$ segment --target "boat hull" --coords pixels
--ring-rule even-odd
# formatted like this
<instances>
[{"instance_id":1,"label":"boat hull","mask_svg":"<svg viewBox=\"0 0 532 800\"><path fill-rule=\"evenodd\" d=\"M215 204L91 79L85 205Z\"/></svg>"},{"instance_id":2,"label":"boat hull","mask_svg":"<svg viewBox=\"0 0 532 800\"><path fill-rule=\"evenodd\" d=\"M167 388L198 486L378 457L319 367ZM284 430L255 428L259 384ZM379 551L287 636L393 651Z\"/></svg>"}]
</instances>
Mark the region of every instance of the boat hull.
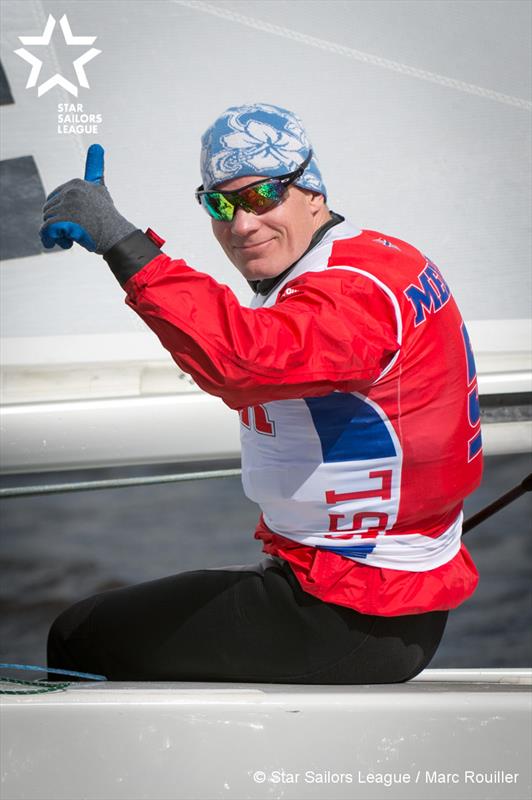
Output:
<instances>
[{"instance_id":1,"label":"boat hull","mask_svg":"<svg viewBox=\"0 0 532 800\"><path fill-rule=\"evenodd\" d=\"M61 693L2 697L2 799L29 798L131 800L242 798L360 798L364 800L445 798L522 799L530 796L531 706L531 673L521 670L427 670L408 684L361 686L311 686L205 683L99 683L73 685Z\"/></svg>"}]
</instances>

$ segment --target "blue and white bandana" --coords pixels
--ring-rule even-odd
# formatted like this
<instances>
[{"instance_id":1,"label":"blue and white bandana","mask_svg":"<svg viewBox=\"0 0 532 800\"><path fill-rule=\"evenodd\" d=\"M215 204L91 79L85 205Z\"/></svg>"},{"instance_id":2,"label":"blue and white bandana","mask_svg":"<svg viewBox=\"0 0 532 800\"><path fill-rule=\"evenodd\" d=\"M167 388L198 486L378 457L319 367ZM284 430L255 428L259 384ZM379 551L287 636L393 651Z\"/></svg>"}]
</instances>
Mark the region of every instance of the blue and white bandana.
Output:
<instances>
[{"instance_id":1,"label":"blue and white bandana","mask_svg":"<svg viewBox=\"0 0 532 800\"><path fill-rule=\"evenodd\" d=\"M277 106L261 103L230 107L203 133L200 166L204 189L211 189L224 181L243 176L264 176L273 177L294 171L308 156L311 145L299 117L292 112ZM320 193L327 197L327 192L314 154L302 177L295 181L295 185Z\"/></svg>"}]
</instances>

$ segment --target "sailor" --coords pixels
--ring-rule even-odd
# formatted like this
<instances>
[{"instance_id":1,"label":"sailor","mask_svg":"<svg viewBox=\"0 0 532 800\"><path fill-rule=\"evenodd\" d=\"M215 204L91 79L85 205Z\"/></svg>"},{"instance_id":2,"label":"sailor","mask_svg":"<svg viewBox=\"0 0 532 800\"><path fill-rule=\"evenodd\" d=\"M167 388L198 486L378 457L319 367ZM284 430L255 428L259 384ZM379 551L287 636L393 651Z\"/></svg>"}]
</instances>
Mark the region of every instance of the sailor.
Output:
<instances>
[{"instance_id":1,"label":"sailor","mask_svg":"<svg viewBox=\"0 0 532 800\"><path fill-rule=\"evenodd\" d=\"M246 494L262 511L255 533L267 556L258 564L198 570L97 594L68 607L54 622L48 640L48 666L102 673L112 680L192 680L327 684L407 682L428 665L442 638L448 614L473 594L479 576L461 539L463 499L479 485L483 463L475 363L465 325L444 276L430 258L403 240L374 230L360 230L328 205L327 190L313 149L299 116L272 104L256 103L226 109L201 137L201 184L195 196L210 218L213 234L230 261L248 282L254 294L250 307L243 307L229 287L161 250L164 243L150 228L143 232L117 212L104 181L103 150L99 144L89 147L85 177L64 183L47 197L41 234L44 246L70 248L74 242L103 257L126 292L126 303L152 329L181 369L240 415L243 485ZM353 167L346 165L345 183L353 185Z\"/></svg>"}]
</instances>

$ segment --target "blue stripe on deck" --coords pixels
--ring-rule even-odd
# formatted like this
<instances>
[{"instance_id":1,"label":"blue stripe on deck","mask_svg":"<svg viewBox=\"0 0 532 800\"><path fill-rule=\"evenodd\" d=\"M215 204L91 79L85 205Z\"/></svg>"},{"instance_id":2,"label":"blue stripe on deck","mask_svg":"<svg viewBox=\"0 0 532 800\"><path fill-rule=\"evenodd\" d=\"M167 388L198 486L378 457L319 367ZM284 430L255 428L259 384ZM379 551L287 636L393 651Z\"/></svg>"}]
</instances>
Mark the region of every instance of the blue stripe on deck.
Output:
<instances>
[{"instance_id":1,"label":"blue stripe on deck","mask_svg":"<svg viewBox=\"0 0 532 800\"><path fill-rule=\"evenodd\" d=\"M336 392L324 397L304 399L311 413L314 425L320 439L324 462L356 461L392 457L396 455L395 445L385 423L371 405L353 394Z\"/></svg>"}]
</instances>

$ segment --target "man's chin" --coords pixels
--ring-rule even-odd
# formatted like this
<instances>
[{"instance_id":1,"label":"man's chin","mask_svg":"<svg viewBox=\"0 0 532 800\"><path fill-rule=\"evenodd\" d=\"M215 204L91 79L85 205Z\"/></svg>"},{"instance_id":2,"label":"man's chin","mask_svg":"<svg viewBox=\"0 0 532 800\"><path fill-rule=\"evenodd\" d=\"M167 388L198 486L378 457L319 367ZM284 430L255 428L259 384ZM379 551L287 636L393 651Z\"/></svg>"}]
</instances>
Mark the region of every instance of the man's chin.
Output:
<instances>
[{"instance_id":1,"label":"man's chin","mask_svg":"<svg viewBox=\"0 0 532 800\"><path fill-rule=\"evenodd\" d=\"M284 271L284 267L273 271L271 267L268 269L259 269L255 270L249 268L240 270L242 274L247 280L252 281L267 279L272 278L278 275Z\"/></svg>"},{"instance_id":2,"label":"man's chin","mask_svg":"<svg viewBox=\"0 0 532 800\"><path fill-rule=\"evenodd\" d=\"M286 266L280 266L272 265L271 261L256 259L251 259L244 261L244 259L239 259L237 263L233 262L237 267L246 280L252 281L275 277L285 270Z\"/></svg>"}]
</instances>

